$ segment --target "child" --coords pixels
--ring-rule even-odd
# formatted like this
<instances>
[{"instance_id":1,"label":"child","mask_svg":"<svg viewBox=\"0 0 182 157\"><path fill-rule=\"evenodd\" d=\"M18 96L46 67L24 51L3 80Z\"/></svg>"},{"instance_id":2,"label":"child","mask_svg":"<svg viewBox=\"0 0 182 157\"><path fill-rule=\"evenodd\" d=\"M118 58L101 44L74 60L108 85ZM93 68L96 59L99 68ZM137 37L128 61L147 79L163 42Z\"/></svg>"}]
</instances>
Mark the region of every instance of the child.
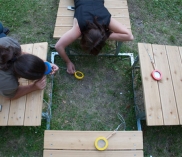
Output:
<instances>
[{"instance_id":1,"label":"child","mask_svg":"<svg viewBox=\"0 0 182 157\"><path fill-rule=\"evenodd\" d=\"M80 37L81 37L81 45L83 49L89 53L94 55L98 55L98 54L104 45L107 39L119 41L129 41L133 40L133 36L131 32L123 25L111 17L111 15L108 11L104 6L104 0L74 0L75 8L75 12L73 21L73 25L72 29L71 29L62 36L56 44L55 47L59 54L67 64L67 72L72 75L75 71L75 67L66 54L65 49L66 47Z\"/></svg>"},{"instance_id":2,"label":"child","mask_svg":"<svg viewBox=\"0 0 182 157\"><path fill-rule=\"evenodd\" d=\"M17 41L11 38L7 37L2 37L4 38L0 38L0 95L7 97L7 98L16 99L29 93L38 90L44 89L46 85L45 73L47 69L45 64L43 60L38 57L31 54L26 54L21 51L21 48ZM36 80L36 81L29 85L25 86L19 86L18 79L20 77L31 80ZM55 64L51 64L52 70L51 74L53 74L59 69Z\"/></svg>"}]
</instances>

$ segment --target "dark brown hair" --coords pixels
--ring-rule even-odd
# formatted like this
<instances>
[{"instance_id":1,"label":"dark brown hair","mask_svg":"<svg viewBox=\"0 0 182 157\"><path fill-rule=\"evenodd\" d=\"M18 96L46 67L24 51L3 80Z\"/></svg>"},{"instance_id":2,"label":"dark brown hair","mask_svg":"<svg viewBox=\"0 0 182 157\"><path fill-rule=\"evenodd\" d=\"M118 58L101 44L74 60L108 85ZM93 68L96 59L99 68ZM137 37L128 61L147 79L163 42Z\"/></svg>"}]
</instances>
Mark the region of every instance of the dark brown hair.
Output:
<instances>
[{"instance_id":1,"label":"dark brown hair","mask_svg":"<svg viewBox=\"0 0 182 157\"><path fill-rule=\"evenodd\" d=\"M13 67L16 75L23 78L31 80L34 80L39 79L43 77L46 70L46 67L44 61L38 57L31 54L24 54L17 58L17 59L14 63Z\"/></svg>"},{"instance_id":2,"label":"dark brown hair","mask_svg":"<svg viewBox=\"0 0 182 157\"><path fill-rule=\"evenodd\" d=\"M13 68L14 72L16 77L21 77L26 79L33 80L39 79L43 77L46 70L46 67L43 60L36 56L31 54L21 54L21 49L19 48L12 47L10 46L6 48L7 47L0 46L0 70L4 70L5 71L11 68Z\"/></svg>"},{"instance_id":3,"label":"dark brown hair","mask_svg":"<svg viewBox=\"0 0 182 157\"><path fill-rule=\"evenodd\" d=\"M20 49L16 47L10 47L12 46L6 47L0 46L0 69L3 70L8 70L11 66L13 62L13 60L11 59L19 57L21 54L21 49Z\"/></svg>"},{"instance_id":4,"label":"dark brown hair","mask_svg":"<svg viewBox=\"0 0 182 157\"><path fill-rule=\"evenodd\" d=\"M81 45L81 46L83 49L91 54L96 55L98 55L101 50L105 44L105 42L109 36L110 36L111 32L106 25L101 25L97 22L97 18L94 18L94 21L92 23L88 21L87 24L87 28L86 30L82 32Z\"/></svg>"}]
</instances>

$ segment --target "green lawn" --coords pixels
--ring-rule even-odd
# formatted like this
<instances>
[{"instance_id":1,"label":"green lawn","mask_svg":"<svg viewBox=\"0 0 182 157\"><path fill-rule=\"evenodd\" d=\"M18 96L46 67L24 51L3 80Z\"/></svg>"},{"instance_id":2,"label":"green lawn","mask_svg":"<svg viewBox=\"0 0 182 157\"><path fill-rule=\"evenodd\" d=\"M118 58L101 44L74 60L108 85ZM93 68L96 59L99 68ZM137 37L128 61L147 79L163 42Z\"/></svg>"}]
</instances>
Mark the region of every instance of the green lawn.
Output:
<instances>
[{"instance_id":1,"label":"green lawn","mask_svg":"<svg viewBox=\"0 0 182 157\"><path fill-rule=\"evenodd\" d=\"M112 57L89 57L72 57L72 59L80 71L87 75L82 82L76 80L71 76L66 73L64 69L60 68L59 72L55 77L54 84L52 114L51 129L76 130L114 130L119 123L117 116L118 110L122 115L126 122L126 130L137 130L133 103L133 93L131 85L131 70L129 67L129 60ZM133 53L137 56L137 43L141 42L172 45L182 46L182 0L126 0L128 1L132 30L135 38L134 42L124 43L120 51ZM9 36L17 39L22 44L41 42L47 42L50 44L55 44L56 40L52 38L53 34L59 0L0 0L0 20L4 26L10 29ZM46 122L42 119L42 126L38 127L0 127L0 157L42 157L43 149L43 135L46 128ZM152 156L163 157L182 157L182 151L180 147L182 143L180 139L182 139L182 126L150 127L146 126L146 122L142 120L142 127L144 138L144 152L146 157ZM66 67L59 57L55 61L60 67ZM138 86L141 86L141 80L138 76ZM45 93L45 100L48 97ZM50 57L51 48L48 56ZM102 87L104 83L106 86Z\"/></svg>"}]
</instances>

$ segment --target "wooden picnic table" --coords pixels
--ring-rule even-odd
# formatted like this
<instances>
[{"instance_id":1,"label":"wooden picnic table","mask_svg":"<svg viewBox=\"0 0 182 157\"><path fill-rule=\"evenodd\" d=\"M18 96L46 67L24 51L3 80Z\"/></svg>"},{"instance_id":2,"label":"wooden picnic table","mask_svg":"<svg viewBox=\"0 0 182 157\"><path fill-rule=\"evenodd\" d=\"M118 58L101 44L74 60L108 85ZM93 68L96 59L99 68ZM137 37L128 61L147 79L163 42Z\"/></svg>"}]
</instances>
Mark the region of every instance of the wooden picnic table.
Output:
<instances>
[{"instance_id":1,"label":"wooden picnic table","mask_svg":"<svg viewBox=\"0 0 182 157\"><path fill-rule=\"evenodd\" d=\"M142 157L144 156L143 149L143 135L142 131L117 131L113 136L108 139L108 146L106 150L102 151L97 150L94 145L95 140L100 136L107 137L113 133L113 131L71 131L51 130L46 130L44 134L44 149L43 156L46 157L52 157L50 156L59 157L61 156L68 157L74 156L79 157L132 157Z\"/></svg>"},{"instance_id":2,"label":"wooden picnic table","mask_svg":"<svg viewBox=\"0 0 182 157\"><path fill-rule=\"evenodd\" d=\"M145 109L147 125L151 126L168 125L182 125L182 95L181 97L182 91L182 47L166 45L162 45L142 43L138 43L139 55L141 74L142 81L143 87ZM153 67L149 55L154 62L155 68L160 71L162 75L162 79L159 81L155 81L151 76L151 72L153 71Z\"/></svg>"},{"instance_id":3,"label":"wooden picnic table","mask_svg":"<svg viewBox=\"0 0 182 157\"><path fill-rule=\"evenodd\" d=\"M74 0L60 0L55 26L53 38L59 39L64 33L71 29L73 25L73 21L74 11L68 10L67 11L67 6L74 6ZM105 4L105 6L111 14L113 18L114 18L120 22L124 25L131 31L131 27L129 15L128 9L127 0L105 0L104 6Z\"/></svg>"},{"instance_id":4,"label":"wooden picnic table","mask_svg":"<svg viewBox=\"0 0 182 157\"><path fill-rule=\"evenodd\" d=\"M0 95L0 103L2 106L2 110L0 113L0 126L27 126L40 126L41 124L42 113L43 97L43 90L37 90L22 97L18 99L12 100L8 100ZM28 53L33 54L39 57L44 60L48 59L47 58L48 43L46 42L42 42L44 43L38 43L21 45L22 51ZM20 85L28 85L32 81L24 79L21 78L19 81Z\"/></svg>"}]
</instances>

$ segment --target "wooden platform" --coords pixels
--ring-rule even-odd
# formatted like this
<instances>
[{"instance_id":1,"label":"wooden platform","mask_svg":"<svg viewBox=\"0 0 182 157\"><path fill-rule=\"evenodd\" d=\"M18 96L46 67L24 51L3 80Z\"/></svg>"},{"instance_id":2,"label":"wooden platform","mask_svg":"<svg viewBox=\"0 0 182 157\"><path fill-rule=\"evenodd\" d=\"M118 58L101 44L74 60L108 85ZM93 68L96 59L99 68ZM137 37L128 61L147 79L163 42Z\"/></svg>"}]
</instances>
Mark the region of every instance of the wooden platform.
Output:
<instances>
[{"instance_id":1,"label":"wooden platform","mask_svg":"<svg viewBox=\"0 0 182 157\"><path fill-rule=\"evenodd\" d=\"M0 103L2 106L2 110L0 113L0 126L27 126L40 126L41 124L42 109L43 99L43 90L39 90L31 93L18 99L11 101L8 100L3 97L0 96ZM32 44L21 45L22 49L22 51L28 53L36 55L44 60L46 60L47 57L48 43L46 42L42 43L38 43ZM32 82L24 79L20 79L20 81L19 81L21 85L26 85L28 84Z\"/></svg>"},{"instance_id":2,"label":"wooden platform","mask_svg":"<svg viewBox=\"0 0 182 157\"><path fill-rule=\"evenodd\" d=\"M94 142L96 138L102 136L106 137L112 133L114 131L54 131L46 130L44 136L44 157L77 157L131 157L143 157L143 136L141 131L119 131L114 135L110 138L108 140L109 144L107 149L104 151L97 151L94 145Z\"/></svg>"},{"instance_id":3,"label":"wooden platform","mask_svg":"<svg viewBox=\"0 0 182 157\"><path fill-rule=\"evenodd\" d=\"M139 58L140 62L141 74L145 104L145 108L147 125L153 126L156 125L182 125L182 95L181 97L182 91L182 47L173 46L165 45L158 45L154 44L138 43L139 53ZM156 69L162 73L162 80L158 81L152 80L151 73L153 69L150 59L147 53L147 49L152 58L154 59Z\"/></svg>"},{"instance_id":4,"label":"wooden platform","mask_svg":"<svg viewBox=\"0 0 182 157\"><path fill-rule=\"evenodd\" d=\"M59 39L59 38L73 26L73 21L74 11L67 10L67 6L74 6L74 0L60 0L55 26L53 38ZM105 0L105 7L108 9L112 16L114 18L120 22L127 27L131 32L131 27L129 15L128 9L127 0Z\"/></svg>"}]
</instances>

